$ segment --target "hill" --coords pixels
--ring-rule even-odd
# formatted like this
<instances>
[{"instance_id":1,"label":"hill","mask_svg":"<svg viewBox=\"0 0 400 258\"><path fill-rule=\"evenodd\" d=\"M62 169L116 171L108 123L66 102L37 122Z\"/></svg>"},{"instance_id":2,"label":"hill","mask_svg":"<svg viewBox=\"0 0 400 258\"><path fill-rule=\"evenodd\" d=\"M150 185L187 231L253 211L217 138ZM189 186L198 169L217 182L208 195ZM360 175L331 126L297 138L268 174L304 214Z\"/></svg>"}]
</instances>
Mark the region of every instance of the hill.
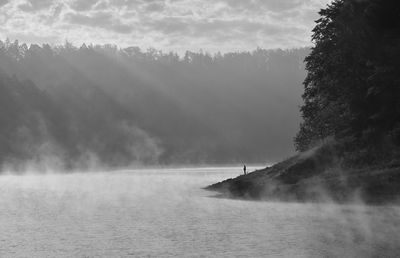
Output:
<instances>
[{"instance_id":1,"label":"hill","mask_svg":"<svg viewBox=\"0 0 400 258\"><path fill-rule=\"evenodd\" d=\"M234 164L243 159L249 162L261 162L268 156L271 162L285 156L292 154L294 150L291 139L286 137L296 133L300 117L297 107L301 102L301 82L305 76L303 60L310 49L274 50L257 49L250 52L215 54L186 52L185 56L153 50L143 51L136 47L120 48L108 45L76 47L68 43L63 46L29 45L7 41L0 43L0 78L4 85L10 84L9 78L14 78L14 84L27 84L25 91L40 91L46 100L38 101L34 95L25 94L23 102L13 98L8 99L9 105L1 111L6 115L0 117L0 130L20 131L34 131L30 124L8 123L7 116L18 112L27 103L36 102L41 103L41 109L35 109L36 121L48 121L47 113L52 113L52 123L41 123L41 137L13 137L3 145L2 159L14 163L30 161L32 155L48 159L49 152L53 157L68 166L81 166L85 161L105 167L117 167L153 165L222 164ZM16 155L12 150L12 144L33 149L28 156ZM55 151L39 152L51 144ZM9 90L14 87L7 85ZM275 110L281 110L278 115Z\"/></svg>"}]
</instances>

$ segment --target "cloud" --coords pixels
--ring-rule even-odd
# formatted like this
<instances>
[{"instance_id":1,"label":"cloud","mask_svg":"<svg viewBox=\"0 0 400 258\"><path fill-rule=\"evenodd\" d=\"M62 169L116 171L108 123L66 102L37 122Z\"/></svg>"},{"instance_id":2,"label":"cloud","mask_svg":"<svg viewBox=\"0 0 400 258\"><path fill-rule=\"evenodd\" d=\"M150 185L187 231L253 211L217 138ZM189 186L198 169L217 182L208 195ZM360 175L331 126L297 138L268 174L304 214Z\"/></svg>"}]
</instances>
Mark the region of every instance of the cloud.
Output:
<instances>
[{"instance_id":1,"label":"cloud","mask_svg":"<svg viewBox=\"0 0 400 258\"><path fill-rule=\"evenodd\" d=\"M5 5L10 1L8 0L0 0L0 7L1 7Z\"/></svg>"},{"instance_id":2,"label":"cloud","mask_svg":"<svg viewBox=\"0 0 400 258\"><path fill-rule=\"evenodd\" d=\"M44 38L56 38L55 42L42 42L56 44L62 43L67 39L75 44L88 43L110 43L125 46L135 45L145 48L153 47L168 50L197 50L202 49L212 52L217 51L221 52L253 49L257 47L270 48L285 48L306 46L311 44L310 40L311 32L319 10L332 0L174 0L24 0L14 1L0 0L2 11L0 18L7 22L0 29L0 36L24 35L25 39L34 33Z\"/></svg>"},{"instance_id":3,"label":"cloud","mask_svg":"<svg viewBox=\"0 0 400 258\"><path fill-rule=\"evenodd\" d=\"M228 36L230 35L233 37L245 34L251 35L257 33L261 33L270 36L292 32L296 32L296 29L292 27L287 28L278 24L271 24L243 19L223 20L225 19L205 19L197 20L189 18L175 17L170 17L157 20L152 20L147 23L143 23L148 30L157 31L164 34L170 34L183 35L197 37L210 37L218 35Z\"/></svg>"},{"instance_id":4,"label":"cloud","mask_svg":"<svg viewBox=\"0 0 400 258\"><path fill-rule=\"evenodd\" d=\"M164 2L160 3L156 2L152 2L147 5L145 9L147 10L145 11L152 12L162 12L164 10L165 6Z\"/></svg>"},{"instance_id":5,"label":"cloud","mask_svg":"<svg viewBox=\"0 0 400 258\"><path fill-rule=\"evenodd\" d=\"M55 0L26 0L24 4L19 5L19 7L22 11L29 12L34 12L40 10L47 9L51 7L54 1Z\"/></svg>"},{"instance_id":6,"label":"cloud","mask_svg":"<svg viewBox=\"0 0 400 258\"><path fill-rule=\"evenodd\" d=\"M250 0L246 1L240 0L221 0L229 6L235 8L239 8L243 10L268 10L276 12L279 12L297 8L300 8L302 4L306 2L307 1L297 0Z\"/></svg>"},{"instance_id":7,"label":"cloud","mask_svg":"<svg viewBox=\"0 0 400 258\"><path fill-rule=\"evenodd\" d=\"M131 26L127 25L122 22L117 18L113 17L112 13L102 12L98 12L91 16L87 15L77 14L68 14L65 20L72 24L83 25L90 27L101 28L107 30L109 30L120 33L130 33L132 30Z\"/></svg>"},{"instance_id":8,"label":"cloud","mask_svg":"<svg viewBox=\"0 0 400 258\"><path fill-rule=\"evenodd\" d=\"M70 7L75 10L78 11L86 11L91 10L94 6L100 2L99 0L76 0L72 2L71 1Z\"/></svg>"}]
</instances>

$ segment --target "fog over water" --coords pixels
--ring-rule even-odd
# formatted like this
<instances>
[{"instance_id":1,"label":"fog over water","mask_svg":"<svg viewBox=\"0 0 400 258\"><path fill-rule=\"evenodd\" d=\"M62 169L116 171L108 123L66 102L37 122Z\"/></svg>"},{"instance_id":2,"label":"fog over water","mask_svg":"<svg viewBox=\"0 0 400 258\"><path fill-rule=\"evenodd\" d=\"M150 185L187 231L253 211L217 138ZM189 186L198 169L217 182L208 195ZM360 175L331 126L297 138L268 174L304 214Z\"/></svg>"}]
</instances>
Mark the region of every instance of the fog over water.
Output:
<instances>
[{"instance_id":1,"label":"fog over water","mask_svg":"<svg viewBox=\"0 0 400 258\"><path fill-rule=\"evenodd\" d=\"M313 204L267 202L250 202L211 197L215 193L204 191L200 187L240 174L242 168L201 168L197 169L151 169L93 173L6 175L0 176L0 257L149 257L244 257L395 257L400 251L400 207L378 207L359 205Z\"/></svg>"}]
</instances>

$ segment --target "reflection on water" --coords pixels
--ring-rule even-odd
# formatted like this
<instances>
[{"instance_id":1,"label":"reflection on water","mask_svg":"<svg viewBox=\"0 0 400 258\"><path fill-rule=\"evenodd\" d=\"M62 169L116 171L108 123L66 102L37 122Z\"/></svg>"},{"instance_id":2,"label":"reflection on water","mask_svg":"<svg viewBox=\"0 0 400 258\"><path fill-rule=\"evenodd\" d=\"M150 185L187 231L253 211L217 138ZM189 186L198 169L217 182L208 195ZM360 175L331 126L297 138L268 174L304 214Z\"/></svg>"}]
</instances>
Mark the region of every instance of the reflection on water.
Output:
<instances>
[{"instance_id":1,"label":"reflection on water","mask_svg":"<svg viewBox=\"0 0 400 258\"><path fill-rule=\"evenodd\" d=\"M241 173L241 168L123 171L108 173L53 175L0 176L0 257L215 257L377 257L395 257L400 255L400 207L370 207L359 205L346 206L286 203L255 202L210 198L214 194L199 189L209 184Z\"/></svg>"}]
</instances>

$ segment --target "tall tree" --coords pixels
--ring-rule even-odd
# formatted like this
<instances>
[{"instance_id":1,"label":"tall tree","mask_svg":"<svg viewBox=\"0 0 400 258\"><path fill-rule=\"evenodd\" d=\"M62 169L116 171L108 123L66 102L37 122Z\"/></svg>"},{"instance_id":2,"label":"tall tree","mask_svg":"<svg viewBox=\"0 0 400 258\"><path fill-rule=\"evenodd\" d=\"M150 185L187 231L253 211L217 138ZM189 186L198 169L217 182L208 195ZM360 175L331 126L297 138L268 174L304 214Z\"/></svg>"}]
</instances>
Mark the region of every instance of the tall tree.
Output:
<instances>
[{"instance_id":1,"label":"tall tree","mask_svg":"<svg viewBox=\"0 0 400 258\"><path fill-rule=\"evenodd\" d=\"M312 39L315 44L310 54L305 60L308 73L304 82L305 90L303 96L304 104L301 108L303 119L300 130L295 139L296 148L301 151L307 150L329 137L334 138L348 148L355 150L383 147L387 149L388 145L399 147L400 96L400 10L397 2L393 0L334 0L327 8L320 11L321 17L313 31Z\"/></svg>"}]
</instances>

